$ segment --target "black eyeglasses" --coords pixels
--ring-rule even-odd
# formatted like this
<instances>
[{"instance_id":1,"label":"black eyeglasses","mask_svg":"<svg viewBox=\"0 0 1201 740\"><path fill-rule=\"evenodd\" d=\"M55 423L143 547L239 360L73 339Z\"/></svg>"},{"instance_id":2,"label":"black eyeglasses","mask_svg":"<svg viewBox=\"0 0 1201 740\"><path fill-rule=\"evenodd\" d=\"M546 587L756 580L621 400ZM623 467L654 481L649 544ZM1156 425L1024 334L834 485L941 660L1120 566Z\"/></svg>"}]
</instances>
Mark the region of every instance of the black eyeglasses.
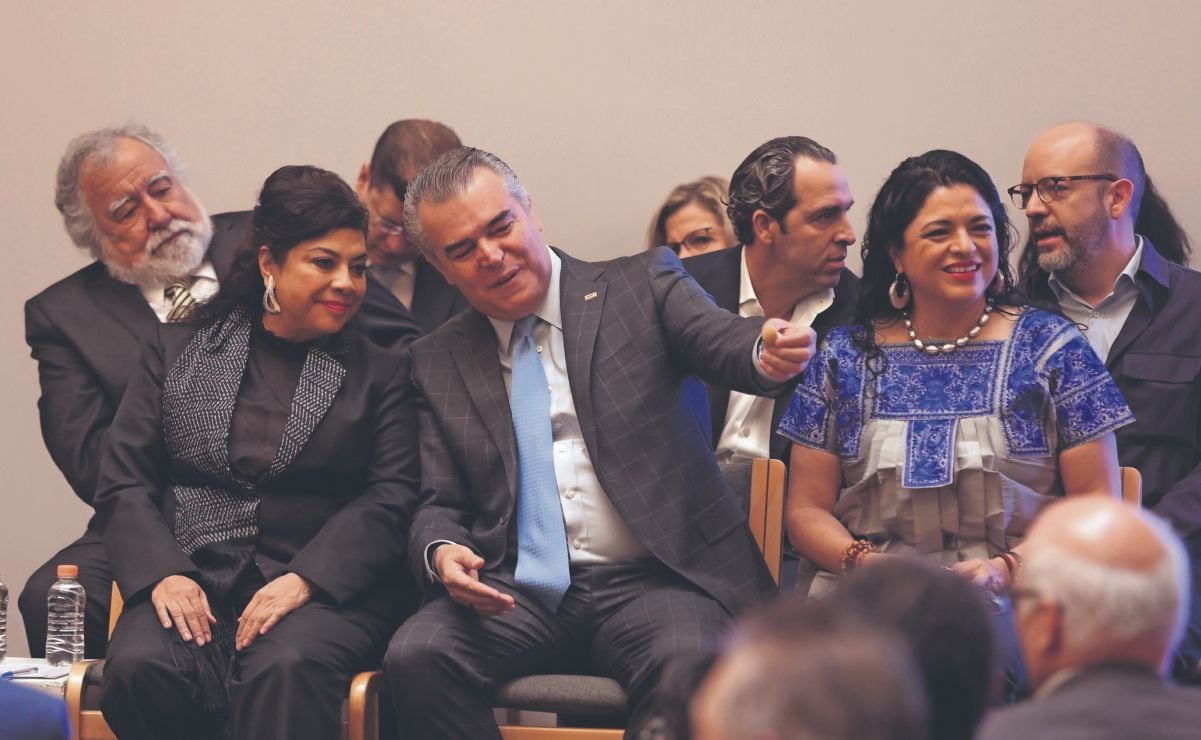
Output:
<instances>
[{"instance_id":1,"label":"black eyeglasses","mask_svg":"<svg viewBox=\"0 0 1201 740\"><path fill-rule=\"evenodd\" d=\"M681 242L674 243L670 242L665 245L678 254L684 249L690 252L702 251L709 247L716 239L711 233L712 227L706 227L692 231L687 234Z\"/></svg>"},{"instance_id":2,"label":"black eyeglasses","mask_svg":"<svg viewBox=\"0 0 1201 740\"><path fill-rule=\"evenodd\" d=\"M1105 174L1092 174L1088 175L1060 176L1042 178L1032 185L1027 183L1023 183L1010 187L1007 191L1015 205L1020 209L1024 210L1027 206L1031 195L1036 192L1040 200L1044 203L1050 203L1060 198L1065 190L1063 183L1073 181L1101 180L1112 182L1121 179L1116 176Z\"/></svg>"}]
</instances>

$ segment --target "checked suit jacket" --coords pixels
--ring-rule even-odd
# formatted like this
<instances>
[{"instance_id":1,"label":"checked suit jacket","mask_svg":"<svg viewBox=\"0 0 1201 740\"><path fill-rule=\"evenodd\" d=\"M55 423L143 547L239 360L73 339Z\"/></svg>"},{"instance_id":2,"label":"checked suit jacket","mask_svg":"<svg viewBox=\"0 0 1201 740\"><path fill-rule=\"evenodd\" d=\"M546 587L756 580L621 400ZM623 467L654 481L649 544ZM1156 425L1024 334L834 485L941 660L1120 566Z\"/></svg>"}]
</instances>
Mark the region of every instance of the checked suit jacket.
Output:
<instances>
[{"instance_id":1,"label":"checked suit jacket","mask_svg":"<svg viewBox=\"0 0 1201 740\"><path fill-rule=\"evenodd\" d=\"M600 263L585 263L563 254L560 288L567 370L584 440L602 487L620 515L653 556L734 613L775 590L737 499L728 491L713 456L705 409L690 401L696 397L695 374L710 382L759 394L777 389L759 375L752 355L763 320L740 318L717 307L666 248ZM411 346L421 432L422 504L415 515L408 556L419 582L425 582L425 547L439 539L472 546L492 570L515 552L518 475L515 435L493 327L485 315L471 308Z\"/></svg>"}]
</instances>

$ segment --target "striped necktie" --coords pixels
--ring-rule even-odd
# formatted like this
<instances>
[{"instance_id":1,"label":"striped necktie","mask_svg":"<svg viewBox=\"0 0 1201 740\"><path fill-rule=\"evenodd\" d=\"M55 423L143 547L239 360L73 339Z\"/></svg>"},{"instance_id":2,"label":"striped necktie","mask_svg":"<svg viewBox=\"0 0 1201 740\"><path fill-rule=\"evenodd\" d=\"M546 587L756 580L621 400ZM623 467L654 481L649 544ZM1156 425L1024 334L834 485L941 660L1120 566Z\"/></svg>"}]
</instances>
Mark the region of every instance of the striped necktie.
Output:
<instances>
[{"instance_id":1,"label":"striped necktie","mask_svg":"<svg viewBox=\"0 0 1201 740\"><path fill-rule=\"evenodd\" d=\"M168 284L164 290L164 296L170 304L166 318L167 323L179 322L187 318L197 302L190 289L194 280L194 276L186 276Z\"/></svg>"}]
</instances>

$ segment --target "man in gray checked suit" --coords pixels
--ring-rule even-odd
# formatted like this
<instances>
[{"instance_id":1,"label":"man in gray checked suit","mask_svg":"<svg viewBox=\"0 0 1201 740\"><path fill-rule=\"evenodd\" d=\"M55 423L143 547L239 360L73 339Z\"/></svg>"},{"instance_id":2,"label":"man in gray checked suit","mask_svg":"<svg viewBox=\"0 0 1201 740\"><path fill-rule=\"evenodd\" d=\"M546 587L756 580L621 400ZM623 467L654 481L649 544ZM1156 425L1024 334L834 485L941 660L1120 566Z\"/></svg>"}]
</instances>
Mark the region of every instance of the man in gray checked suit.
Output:
<instances>
[{"instance_id":1,"label":"man in gray checked suit","mask_svg":"<svg viewBox=\"0 0 1201 740\"><path fill-rule=\"evenodd\" d=\"M406 738L500 738L487 702L497 682L532 673L592 671L619 680L630 694L630 737L651 717L653 686L665 662L716 637L734 613L766 596L774 588L736 499L727 491L713 455L703 407L697 409L694 373L711 383L768 394L804 369L813 348L813 332L775 319L761 345L762 319L743 319L717 308L667 249L597 264L581 262L546 246L530 199L509 167L489 153L463 147L443 155L422 171L405 196L405 229L430 261L473 306L412 346L413 380L419 392L423 499L410 535L410 561L431 592L423 608L396 633L385 659L385 669Z\"/></svg>"}]
</instances>

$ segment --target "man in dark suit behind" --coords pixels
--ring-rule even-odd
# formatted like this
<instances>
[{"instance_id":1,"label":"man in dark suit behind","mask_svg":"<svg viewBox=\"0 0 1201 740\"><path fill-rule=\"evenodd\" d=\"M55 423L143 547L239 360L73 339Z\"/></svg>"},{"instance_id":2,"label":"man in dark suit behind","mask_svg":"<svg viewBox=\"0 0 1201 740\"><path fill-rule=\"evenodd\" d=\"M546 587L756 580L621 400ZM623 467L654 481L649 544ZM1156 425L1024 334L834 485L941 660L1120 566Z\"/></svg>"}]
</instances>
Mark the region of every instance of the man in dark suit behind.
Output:
<instances>
[{"instance_id":1,"label":"man in dark suit behind","mask_svg":"<svg viewBox=\"0 0 1201 740\"><path fill-rule=\"evenodd\" d=\"M56 203L72 241L95 258L94 262L42 291L26 303L26 338L39 369L41 430L48 450L77 496L90 507L95 492L100 456L112 420L140 355L143 341L153 339L159 322L184 318L189 304L212 297L238 250L251 244L249 212L218 214L210 220L181 177L182 164L156 133L136 124L87 132L69 143L57 174ZM112 576L94 519L83 536L59 552L29 578L18 600L33 657L44 655L47 593L59 564L78 564L87 599L85 618L85 652L90 659L105 656ZM375 344L403 349L420 332L410 316L383 286L371 279L358 319ZM181 281L187 289L175 291Z\"/></svg>"},{"instance_id":2,"label":"man in dark suit behind","mask_svg":"<svg viewBox=\"0 0 1201 740\"><path fill-rule=\"evenodd\" d=\"M583 263L547 246L529 197L506 164L487 152L459 148L430 164L409 189L405 209L407 234L473 307L414 345L412 358L421 427L423 504L416 515L410 541L410 564L432 591L424 607L394 636L384 663L402 726L416 738L500 738L487 701L496 682L529 673L595 671L621 681L631 696L631 737L651 714L651 690L665 662L714 638L734 613L768 594L774 587L736 501L725 488L702 420L688 400L691 374L748 392L772 392L803 369L812 351L812 330L770 319L778 338L757 344L763 320L741 319L716 307L666 248L604 263Z\"/></svg>"},{"instance_id":3,"label":"man in dark suit behind","mask_svg":"<svg viewBox=\"0 0 1201 740\"><path fill-rule=\"evenodd\" d=\"M1188 268L1189 240L1148 175L1138 149L1128 137L1098 124L1077 122L1055 126L1036 137L1024 158L1021 183L1008 190L1028 218L1031 237L1021 257L1023 288L1033 297L1058 306L1068 318L1076 322L1116 382L1137 420L1116 433L1120 464L1138 469L1143 477L1143 505L1173 524L1190 554L1193 569L1192 612L1172 669L1178 680L1201 684L1201 341L1201 273Z\"/></svg>"},{"instance_id":4,"label":"man in dark suit behind","mask_svg":"<svg viewBox=\"0 0 1201 740\"><path fill-rule=\"evenodd\" d=\"M684 259L683 266L722 308L743 316L765 316L812 327L820 340L828 329L851 321L858 297L859 279L844 267L847 251L857 238L847 214L854 201L849 186L833 152L809 138L793 136L771 139L749 154L732 175L727 210L741 246ZM714 445L718 459L770 457L789 462L791 442L774 432L791 398L787 392L772 400L743 394L722 385L707 385Z\"/></svg>"},{"instance_id":5,"label":"man in dark suit behind","mask_svg":"<svg viewBox=\"0 0 1201 740\"><path fill-rule=\"evenodd\" d=\"M430 333L448 319L467 308L467 301L420 255L420 250L406 240L403 228L403 203L406 189L422 168L439 155L462 144L453 130L441 123L418 119L404 119L390 124L377 141L370 162L362 165L357 179L356 190L370 216L367 246L372 266L371 272L412 314L424 333Z\"/></svg>"},{"instance_id":6,"label":"man in dark suit behind","mask_svg":"<svg viewBox=\"0 0 1201 740\"><path fill-rule=\"evenodd\" d=\"M1034 698L987 716L976 740L1098 740L1136 738L1195 739L1201 726L1201 690L1173 685L1163 678L1188 614L1188 561L1183 546L1165 522L1139 509L1100 496L1073 497L1045 509L1024 541L1025 557L1012 594L1017 626L1031 683L1037 688Z\"/></svg>"}]
</instances>

